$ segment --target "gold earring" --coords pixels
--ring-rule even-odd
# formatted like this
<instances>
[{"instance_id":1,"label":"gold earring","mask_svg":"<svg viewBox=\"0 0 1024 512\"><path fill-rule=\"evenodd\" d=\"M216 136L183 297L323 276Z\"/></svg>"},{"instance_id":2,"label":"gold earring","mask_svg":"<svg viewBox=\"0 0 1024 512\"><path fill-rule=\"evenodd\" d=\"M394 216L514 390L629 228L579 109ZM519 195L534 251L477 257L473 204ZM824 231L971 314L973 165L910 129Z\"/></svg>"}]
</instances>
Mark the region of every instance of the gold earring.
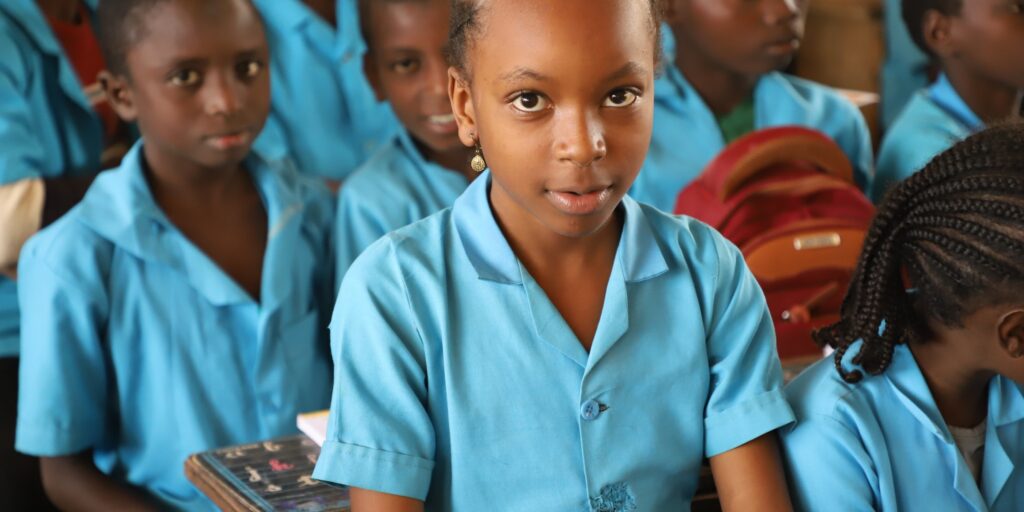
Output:
<instances>
[{"instance_id":1,"label":"gold earring","mask_svg":"<svg viewBox=\"0 0 1024 512\"><path fill-rule=\"evenodd\" d=\"M472 169L476 172L479 173L483 172L487 167L487 164L484 158L482 152L482 148L477 140L475 147L475 154L471 160L470 164Z\"/></svg>"}]
</instances>

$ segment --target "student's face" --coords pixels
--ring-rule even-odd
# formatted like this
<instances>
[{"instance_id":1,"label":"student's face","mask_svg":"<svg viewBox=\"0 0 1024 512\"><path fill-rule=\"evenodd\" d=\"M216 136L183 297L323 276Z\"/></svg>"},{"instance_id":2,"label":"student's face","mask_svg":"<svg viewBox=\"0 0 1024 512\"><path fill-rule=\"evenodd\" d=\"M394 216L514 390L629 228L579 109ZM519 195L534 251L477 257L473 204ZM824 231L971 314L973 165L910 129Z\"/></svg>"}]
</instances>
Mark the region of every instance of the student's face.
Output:
<instances>
[{"instance_id":1,"label":"student's face","mask_svg":"<svg viewBox=\"0 0 1024 512\"><path fill-rule=\"evenodd\" d=\"M666 16L677 42L679 53L691 52L735 74L752 77L784 68L790 63L799 47L804 30L804 22L808 0L669 0Z\"/></svg>"},{"instance_id":2,"label":"student's face","mask_svg":"<svg viewBox=\"0 0 1024 512\"><path fill-rule=\"evenodd\" d=\"M371 28L369 39L370 51L366 58L367 75L380 99L389 101L396 115L412 136L433 152L461 151L463 147L458 137L457 128L448 96L448 67L443 54L443 48L448 37L449 0L427 0L399 2L370 2L368 22Z\"/></svg>"},{"instance_id":3,"label":"student's face","mask_svg":"<svg viewBox=\"0 0 1024 512\"><path fill-rule=\"evenodd\" d=\"M1006 87L1024 88L1024 0L963 0L960 15L951 18L949 28L950 44L946 58L958 61L976 74Z\"/></svg>"},{"instance_id":4,"label":"student's face","mask_svg":"<svg viewBox=\"0 0 1024 512\"><path fill-rule=\"evenodd\" d=\"M146 142L146 155L150 165L167 165L180 168L218 169L238 164L248 153L255 137L260 133L270 109L270 84L266 65L269 55L263 28L255 11L245 0L177 0L160 3L145 14L138 41L127 51L126 61L129 78L121 82L124 88L108 88L113 103L124 119L137 121Z\"/></svg>"},{"instance_id":5,"label":"student's face","mask_svg":"<svg viewBox=\"0 0 1024 512\"><path fill-rule=\"evenodd\" d=\"M605 225L635 178L645 157L651 136L654 94L655 44L647 2L634 0L558 0L504 0L488 2L481 16L482 32L468 50L469 77L461 81L453 68L449 85L463 143L469 145L478 137L493 177L491 201L499 219L575 238L592 234Z\"/></svg>"}]
</instances>

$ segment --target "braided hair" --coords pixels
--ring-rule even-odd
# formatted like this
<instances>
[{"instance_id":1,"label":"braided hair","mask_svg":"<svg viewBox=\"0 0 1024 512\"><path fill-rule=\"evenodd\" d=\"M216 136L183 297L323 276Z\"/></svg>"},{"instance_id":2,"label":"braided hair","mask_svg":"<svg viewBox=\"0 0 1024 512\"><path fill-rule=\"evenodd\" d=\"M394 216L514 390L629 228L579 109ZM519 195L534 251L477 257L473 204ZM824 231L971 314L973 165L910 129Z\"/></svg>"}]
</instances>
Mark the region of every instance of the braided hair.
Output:
<instances>
[{"instance_id":1,"label":"braided hair","mask_svg":"<svg viewBox=\"0 0 1024 512\"><path fill-rule=\"evenodd\" d=\"M469 76L471 70L467 67L467 53L474 40L479 36L482 28L480 18L486 0L452 0L452 8L449 29L449 36L445 52L447 62L465 76ZM661 0L648 0L651 17L651 30L655 38L655 45L656 65L660 66L661 60L661 24L663 16L661 4Z\"/></svg>"},{"instance_id":2,"label":"braided hair","mask_svg":"<svg viewBox=\"0 0 1024 512\"><path fill-rule=\"evenodd\" d=\"M933 335L928 325L962 326L963 316L984 307L1012 300L1024 284L1024 124L1014 123L989 128L964 140L933 159L923 169L895 187L883 200L866 236L862 253L841 310L841 320L814 333L816 342L833 346L836 369L845 381L855 383L863 378L861 370L845 371L841 360L855 340L864 340L853 362L872 375L879 375L890 365L895 343L928 341Z\"/></svg>"}]
</instances>

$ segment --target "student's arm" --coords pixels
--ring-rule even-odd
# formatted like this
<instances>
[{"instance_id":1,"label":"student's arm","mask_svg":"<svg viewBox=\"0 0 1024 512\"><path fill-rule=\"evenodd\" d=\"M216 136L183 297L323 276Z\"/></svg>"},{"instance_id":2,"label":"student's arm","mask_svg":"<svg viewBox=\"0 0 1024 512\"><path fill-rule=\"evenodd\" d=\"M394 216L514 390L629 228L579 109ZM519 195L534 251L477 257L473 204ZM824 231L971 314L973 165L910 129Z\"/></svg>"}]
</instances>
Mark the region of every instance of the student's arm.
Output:
<instances>
[{"instance_id":1,"label":"student's arm","mask_svg":"<svg viewBox=\"0 0 1024 512\"><path fill-rule=\"evenodd\" d=\"M770 433L731 450L710 458L711 467L722 508L726 511L744 511L748 510L781 511L792 510L774 432Z\"/></svg>"},{"instance_id":2,"label":"student's arm","mask_svg":"<svg viewBox=\"0 0 1024 512\"><path fill-rule=\"evenodd\" d=\"M707 290L705 319L710 377L710 390L705 410L705 454L712 462L712 470L726 510L786 510L790 508L784 475L780 467L773 431L793 421L793 414L782 391L782 372L776 351L773 323L761 290L735 246L709 230L705 242L715 257L705 271L714 273L714 286Z\"/></svg>"},{"instance_id":3,"label":"student's arm","mask_svg":"<svg viewBox=\"0 0 1024 512\"><path fill-rule=\"evenodd\" d=\"M780 438L784 465L787 473L791 498L798 510L840 510L854 512L867 512L886 508L879 498L879 480L875 466L865 446L866 441L874 440L876 446L885 446L884 437L879 433L862 437L832 417L820 415L801 416L796 426L782 429Z\"/></svg>"},{"instance_id":4,"label":"student's arm","mask_svg":"<svg viewBox=\"0 0 1024 512\"><path fill-rule=\"evenodd\" d=\"M387 494L356 488L350 488L351 512L423 512L424 508L423 502L409 498L395 495Z\"/></svg>"},{"instance_id":5,"label":"student's arm","mask_svg":"<svg viewBox=\"0 0 1024 512\"><path fill-rule=\"evenodd\" d=\"M43 485L49 499L61 510L67 512L103 512L111 510L128 511L155 511L159 508L141 491L122 483L117 482L101 472L95 466L89 453L82 453L76 455L40 458L40 463Z\"/></svg>"}]
</instances>

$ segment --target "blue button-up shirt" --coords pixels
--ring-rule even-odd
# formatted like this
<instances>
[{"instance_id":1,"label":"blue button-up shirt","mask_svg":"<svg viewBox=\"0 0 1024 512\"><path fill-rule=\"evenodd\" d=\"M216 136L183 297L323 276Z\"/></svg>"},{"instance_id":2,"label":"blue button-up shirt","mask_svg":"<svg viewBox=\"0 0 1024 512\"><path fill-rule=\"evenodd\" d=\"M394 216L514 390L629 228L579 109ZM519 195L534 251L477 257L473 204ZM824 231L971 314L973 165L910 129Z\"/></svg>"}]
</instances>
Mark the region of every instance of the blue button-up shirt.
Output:
<instances>
[{"instance_id":1,"label":"blue button-up shirt","mask_svg":"<svg viewBox=\"0 0 1024 512\"><path fill-rule=\"evenodd\" d=\"M923 375L907 345L896 346L890 367L880 376L868 377L858 384L847 384L839 377L831 357L815 364L787 386L786 392L797 416L795 427L781 431L792 497L798 510L887 511L935 511L940 510L1009 512L1024 510L1024 471L1016 466L1024 463L1024 395L1020 385L997 375L989 384L987 426L980 484L975 481L935 403ZM858 351L857 345L849 350L843 363L851 370L851 360Z\"/></svg>"},{"instance_id":2,"label":"blue button-up shirt","mask_svg":"<svg viewBox=\"0 0 1024 512\"><path fill-rule=\"evenodd\" d=\"M389 106L378 101L363 74L363 58L366 48L360 33L356 0L337 0L337 28L331 26L299 0L255 0L255 4L262 13L271 50L272 113L257 145L267 158L292 157L301 172L335 180L343 180L370 156L376 147L386 141L398 126Z\"/></svg>"},{"instance_id":3,"label":"blue button-up shirt","mask_svg":"<svg viewBox=\"0 0 1024 512\"><path fill-rule=\"evenodd\" d=\"M27 179L50 178L94 173L99 170L103 146L101 122L86 97L76 73L45 18L34 0L4 0L0 5L0 185ZM16 284L0 275L0 357L18 354L19 314ZM86 5L94 12L98 0L86 0Z\"/></svg>"},{"instance_id":4,"label":"blue button-up shirt","mask_svg":"<svg viewBox=\"0 0 1024 512\"><path fill-rule=\"evenodd\" d=\"M873 200L880 201L888 190L897 183L909 177L927 164L932 158L971 134L984 128L984 123L970 108L943 74L928 88L920 91L913 97L886 134L880 148L876 177L869 194Z\"/></svg>"},{"instance_id":5,"label":"blue button-up shirt","mask_svg":"<svg viewBox=\"0 0 1024 512\"><path fill-rule=\"evenodd\" d=\"M696 489L702 458L723 453L790 422L793 416L780 391L781 371L775 350L772 323L761 292L738 251L710 228L693 220L670 216L626 197L621 204L625 220L598 327L589 353L513 252L493 216L488 199L490 180L487 173L473 182L453 207L392 233L372 245L356 261L344 278L331 327L336 377L327 437L313 477L426 501L427 510L620 510L632 503L641 511L686 510Z\"/></svg>"},{"instance_id":6,"label":"blue button-up shirt","mask_svg":"<svg viewBox=\"0 0 1024 512\"><path fill-rule=\"evenodd\" d=\"M673 211L678 194L725 148L725 141L715 116L697 92L676 67L666 63L665 73L656 83L654 124L648 157L630 192L635 199L666 211ZM835 140L852 162L858 183L864 187L872 172L873 156L869 131L862 115L853 104L825 86L785 74L772 72L764 75L759 81L754 91L755 129L784 125L799 125L819 130Z\"/></svg>"},{"instance_id":7,"label":"blue button-up shirt","mask_svg":"<svg viewBox=\"0 0 1024 512\"><path fill-rule=\"evenodd\" d=\"M372 243L387 233L428 216L452 205L468 184L464 175L426 160L405 130L401 130L390 142L382 146L369 161L349 177L340 191L336 227L338 262L336 274L340 280L357 256Z\"/></svg>"},{"instance_id":8,"label":"blue button-up shirt","mask_svg":"<svg viewBox=\"0 0 1024 512\"><path fill-rule=\"evenodd\" d=\"M333 295L330 238L333 203L327 191L292 172L271 169L254 156L246 162L268 213L269 231L258 303L176 228L154 202L141 167L141 143L126 156L120 168L101 175L78 206L28 242L19 261L20 299L24 316L16 448L37 457L68 455L92 449L99 470L147 490L170 507L189 509L213 508L186 480L182 466L190 453L294 433L296 414L328 406L331 374L326 319Z\"/></svg>"}]
</instances>

